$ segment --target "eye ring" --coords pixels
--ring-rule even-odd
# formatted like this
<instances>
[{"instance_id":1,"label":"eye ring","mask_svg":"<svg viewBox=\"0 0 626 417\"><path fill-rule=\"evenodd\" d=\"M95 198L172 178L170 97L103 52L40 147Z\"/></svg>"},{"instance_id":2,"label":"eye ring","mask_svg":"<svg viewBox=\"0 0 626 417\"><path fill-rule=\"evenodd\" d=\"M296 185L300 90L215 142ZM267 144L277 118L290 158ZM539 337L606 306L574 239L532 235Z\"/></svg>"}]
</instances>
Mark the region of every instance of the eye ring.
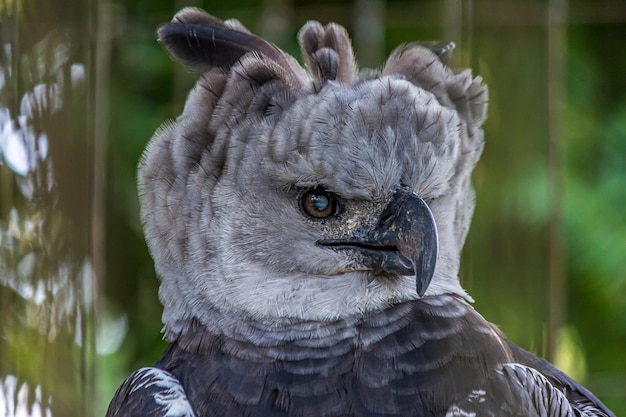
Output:
<instances>
[{"instance_id":1,"label":"eye ring","mask_svg":"<svg viewBox=\"0 0 626 417\"><path fill-rule=\"evenodd\" d=\"M319 188L318 188L307 191L303 194L300 201L301 208L305 214L313 218L322 219L330 217L337 214L337 200L333 194Z\"/></svg>"}]
</instances>

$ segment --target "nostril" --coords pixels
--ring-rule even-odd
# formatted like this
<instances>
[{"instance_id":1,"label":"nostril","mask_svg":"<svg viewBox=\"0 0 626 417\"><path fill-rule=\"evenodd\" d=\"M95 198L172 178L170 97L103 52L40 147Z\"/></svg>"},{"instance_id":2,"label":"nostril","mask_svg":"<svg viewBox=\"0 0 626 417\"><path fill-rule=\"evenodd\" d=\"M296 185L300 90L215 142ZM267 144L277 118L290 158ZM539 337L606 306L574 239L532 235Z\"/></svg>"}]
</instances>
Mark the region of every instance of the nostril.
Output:
<instances>
[{"instance_id":1,"label":"nostril","mask_svg":"<svg viewBox=\"0 0 626 417\"><path fill-rule=\"evenodd\" d=\"M379 221L379 225L384 225L388 224L392 220L394 212L393 210L388 207L381 214Z\"/></svg>"}]
</instances>

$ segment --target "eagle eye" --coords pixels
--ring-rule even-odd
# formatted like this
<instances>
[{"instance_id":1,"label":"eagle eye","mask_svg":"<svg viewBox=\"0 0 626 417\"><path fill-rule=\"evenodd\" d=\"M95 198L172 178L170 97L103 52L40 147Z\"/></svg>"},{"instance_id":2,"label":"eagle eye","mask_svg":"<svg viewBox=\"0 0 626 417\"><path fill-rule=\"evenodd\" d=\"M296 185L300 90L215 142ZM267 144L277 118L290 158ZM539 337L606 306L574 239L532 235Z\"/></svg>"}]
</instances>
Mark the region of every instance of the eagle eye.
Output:
<instances>
[{"instance_id":1,"label":"eagle eye","mask_svg":"<svg viewBox=\"0 0 626 417\"><path fill-rule=\"evenodd\" d=\"M316 188L317 189L310 190L304 193L301 199L301 209L308 215L314 218L323 219L337 214L337 202L334 195L322 189Z\"/></svg>"}]
</instances>

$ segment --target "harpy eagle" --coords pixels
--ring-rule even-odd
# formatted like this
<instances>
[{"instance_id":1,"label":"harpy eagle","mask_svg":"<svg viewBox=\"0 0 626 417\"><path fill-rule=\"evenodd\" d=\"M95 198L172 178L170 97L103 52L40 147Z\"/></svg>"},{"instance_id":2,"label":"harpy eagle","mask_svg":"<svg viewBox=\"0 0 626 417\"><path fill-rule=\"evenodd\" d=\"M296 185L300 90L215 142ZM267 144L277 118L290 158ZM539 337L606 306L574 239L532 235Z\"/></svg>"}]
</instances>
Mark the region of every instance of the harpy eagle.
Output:
<instances>
[{"instance_id":1,"label":"harpy eagle","mask_svg":"<svg viewBox=\"0 0 626 417\"><path fill-rule=\"evenodd\" d=\"M348 35L340 25L308 22L298 34L306 69L274 45L252 34L236 20L222 21L197 8L185 8L158 30L158 38L171 55L199 77L179 118L157 130L140 163L138 176L143 227L159 276L167 350L154 366L137 370L119 387L106 416L290 416L309 417L353 416L457 416L614 416L594 395L546 361L518 347L474 310L458 279L460 255L474 209L470 175L484 147L481 127L486 115L487 88L468 70L453 72L441 62L449 47L433 50L415 43L396 48L380 71L358 71Z\"/></svg>"}]
</instances>

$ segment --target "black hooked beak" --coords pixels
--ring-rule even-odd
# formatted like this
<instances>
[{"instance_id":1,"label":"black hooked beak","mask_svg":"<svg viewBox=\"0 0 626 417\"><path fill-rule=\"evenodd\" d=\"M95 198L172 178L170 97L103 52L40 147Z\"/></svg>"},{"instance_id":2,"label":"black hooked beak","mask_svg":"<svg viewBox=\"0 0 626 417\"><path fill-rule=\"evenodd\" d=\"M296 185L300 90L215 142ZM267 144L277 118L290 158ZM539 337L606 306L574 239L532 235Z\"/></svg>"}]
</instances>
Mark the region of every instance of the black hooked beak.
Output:
<instances>
[{"instance_id":1,"label":"black hooked beak","mask_svg":"<svg viewBox=\"0 0 626 417\"><path fill-rule=\"evenodd\" d=\"M401 275L416 275L416 291L421 298L428 288L434 273L438 252L438 239L437 230L433 215L427 204L407 187L400 187L395 193L380 217L378 223L373 229L357 233L352 237L338 239L320 240L318 244L335 248L353 250L361 254L363 266L373 269Z\"/></svg>"}]
</instances>

